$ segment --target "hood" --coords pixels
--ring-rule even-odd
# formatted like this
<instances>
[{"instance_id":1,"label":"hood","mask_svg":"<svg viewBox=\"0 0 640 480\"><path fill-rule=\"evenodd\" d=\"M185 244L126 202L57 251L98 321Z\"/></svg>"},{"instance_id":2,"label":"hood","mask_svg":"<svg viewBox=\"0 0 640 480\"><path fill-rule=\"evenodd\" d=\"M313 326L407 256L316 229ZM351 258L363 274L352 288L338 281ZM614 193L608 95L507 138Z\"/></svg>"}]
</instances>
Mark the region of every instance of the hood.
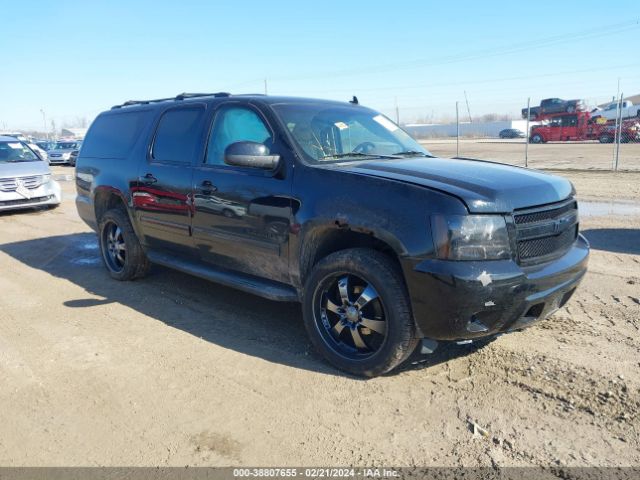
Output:
<instances>
[{"instance_id":1,"label":"hood","mask_svg":"<svg viewBox=\"0 0 640 480\"><path fill-rule=\"evenodd\" d=\"M43 175L51 173L49 166L46 162L38 160L39 161L25 162L20 162L10 163L0 162L0 178L10 178L28 176Z\"/></svg>"},{"instance_id":2,"label":"hood","mask_svg":"<svg viewBox=\"0 0 640 480\"><path fill-rule=\"evenodd\" d=\"M534 170L477 160L444 159L419 157L391 161L387 160L367 161L339 165L338 168L355 173L387 178L419 185L451 194L461 199L471 213L509 213L516 209L547 204L563 200L574 193L572 184L566 179Z\"/></svg>"}]
</instances>

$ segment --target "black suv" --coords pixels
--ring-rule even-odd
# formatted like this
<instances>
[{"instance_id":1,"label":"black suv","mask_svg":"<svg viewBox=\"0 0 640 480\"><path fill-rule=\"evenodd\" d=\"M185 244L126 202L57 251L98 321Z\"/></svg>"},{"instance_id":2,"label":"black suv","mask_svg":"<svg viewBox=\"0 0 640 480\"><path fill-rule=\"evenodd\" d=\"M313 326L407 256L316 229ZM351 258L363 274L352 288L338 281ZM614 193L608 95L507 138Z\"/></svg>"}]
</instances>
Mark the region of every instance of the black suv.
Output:
<instances>
[{"instance_id":1,"label":"black suv","mask_svg":"<svg viewBox=\"0 0 640 480\"><path fill-rule=\"evenodd\" d=\"M91 126L76 162L77 208L82 219L97 231L104 264L113 278L124 281L142 277L152 262L275 300L302 302L304 322L313 343L330 363L354 374L373 376L387 372L402 363L421 344L423 353L433 352L439 341L466 341L520 329L545 318L565 304L586 272L589 250L586 240L579 234L577 204L570 181L540 172L483 161L435 158L384 115L353 102L222 94L184 94L168 99L127 102L99 115Z\"/></svg>"},{"instance_id":2,"label":"black suv","mask_svg":"<svg viewBox=\"0 0 640 480\"><path fill-rule=\"evenodd\" d=\"M548 98L550 99L545 99L540 102L540 110L542 114L559 113L567 112L572 113L584 110L584 103L581 99L565 100L557 98Z\"/></svg>"}]
</instances>

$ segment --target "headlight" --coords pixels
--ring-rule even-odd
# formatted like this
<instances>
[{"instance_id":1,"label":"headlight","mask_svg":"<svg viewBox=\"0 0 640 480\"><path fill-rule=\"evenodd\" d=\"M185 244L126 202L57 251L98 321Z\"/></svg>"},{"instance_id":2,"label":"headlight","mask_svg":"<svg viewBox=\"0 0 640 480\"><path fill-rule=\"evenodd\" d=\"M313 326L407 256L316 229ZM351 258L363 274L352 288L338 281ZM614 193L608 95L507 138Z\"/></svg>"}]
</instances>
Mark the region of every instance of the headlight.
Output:
<instances>
[{"instance_id":1,"label":"headlight","mask_svg":"<svg viewBox=\"0 0 640 480\"><path fill-rule=\"evenodd\" d=\"M51 175L49 174L44 174L46 175L42 175L42 185L44 185L50 182L51 178Z\"/></svg>"},{"instance_id":2,"label":"headlight","mask_svg":"<svg viewBox=\"0 0 640 480\"><path fill-rule=\"evenodd\" d=\"M450 260L488 260L507 259L511 258L510 243L505 219L501 216L477 215L435 215L431 217L432 233L438 258Z\"/></svg>"}]
</instances>

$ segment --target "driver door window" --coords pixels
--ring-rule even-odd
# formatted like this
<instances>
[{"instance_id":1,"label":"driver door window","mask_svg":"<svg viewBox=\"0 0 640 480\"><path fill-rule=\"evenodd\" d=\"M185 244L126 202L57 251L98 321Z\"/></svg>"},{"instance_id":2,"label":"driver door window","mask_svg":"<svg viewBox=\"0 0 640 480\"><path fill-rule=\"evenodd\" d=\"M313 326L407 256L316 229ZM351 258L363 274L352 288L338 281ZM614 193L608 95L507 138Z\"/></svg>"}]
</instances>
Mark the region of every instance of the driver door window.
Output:
<instances>
[{"instance_id":1,"label":"driver door window","mask_svg":"<svg viewBox=\"0 0 640 480\"><path fill-rule=\"evenodd\" d=\"M247 108L239 107L227 107L218 112L214 120L208 144L207 153L204 164L211 165L221 166L225 165L224 158L224 153L226 148L233 143L243 141L249 141L264 144L267 148L271 149L273 145L272 134L263 121L256 112Z\"/></svg>"}]
</instances>

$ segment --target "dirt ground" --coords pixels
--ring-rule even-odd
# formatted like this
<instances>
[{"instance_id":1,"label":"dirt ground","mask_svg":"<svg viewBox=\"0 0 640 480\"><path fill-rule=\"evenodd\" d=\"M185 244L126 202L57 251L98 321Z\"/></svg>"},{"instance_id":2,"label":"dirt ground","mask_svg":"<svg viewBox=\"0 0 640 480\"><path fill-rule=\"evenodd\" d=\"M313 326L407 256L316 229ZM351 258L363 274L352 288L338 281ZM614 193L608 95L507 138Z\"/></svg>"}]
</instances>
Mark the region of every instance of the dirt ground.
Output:
<instances>
[{"instance_id":1,"label":"dirt ground","mask_svg":"<svg viewBox=\"0 0 640 480\"><path fill-rule=\"evenodd\" d=\"M582 229L593 245L589 273L568 305L547 321L522 332L504 335L482 348L463 346L445 347L396 373L370 380L355 379L329 367L313 352L306 338L299 305L272 302L155 266L148 278L128 284L110 280L100 262L95 236L76 216L70 168L56 167L68 197L58 210L0 214L0 466L163 465L330 466L341 465L446 466L639 466L640 458L640 214L582 215ZM620 174L569 172L581 199L640 201L640 173Z\"/></svg>"},{"instance_id":2,"label":"dirt ground","mask_svg":"<svg viewBox=\"0 0 640 480\"><path fill-rule=\"evenodd\" d=\"M611 170L613 165L615 145L611 144L602 144L595 142L558 142L542 144L530 144L528 152L528 167L533 168L558 169ZM523 139L511 140L483 139L462 139L459 146L459 156L503 162L521 166L525 166L525 144ZM618 169L640 171L640 143L628 143L620 145L618 156ZM420 142L435 155L446 157L456 157L456 144L455 139L434 139Z\"/></svg>"}]
</instances>

